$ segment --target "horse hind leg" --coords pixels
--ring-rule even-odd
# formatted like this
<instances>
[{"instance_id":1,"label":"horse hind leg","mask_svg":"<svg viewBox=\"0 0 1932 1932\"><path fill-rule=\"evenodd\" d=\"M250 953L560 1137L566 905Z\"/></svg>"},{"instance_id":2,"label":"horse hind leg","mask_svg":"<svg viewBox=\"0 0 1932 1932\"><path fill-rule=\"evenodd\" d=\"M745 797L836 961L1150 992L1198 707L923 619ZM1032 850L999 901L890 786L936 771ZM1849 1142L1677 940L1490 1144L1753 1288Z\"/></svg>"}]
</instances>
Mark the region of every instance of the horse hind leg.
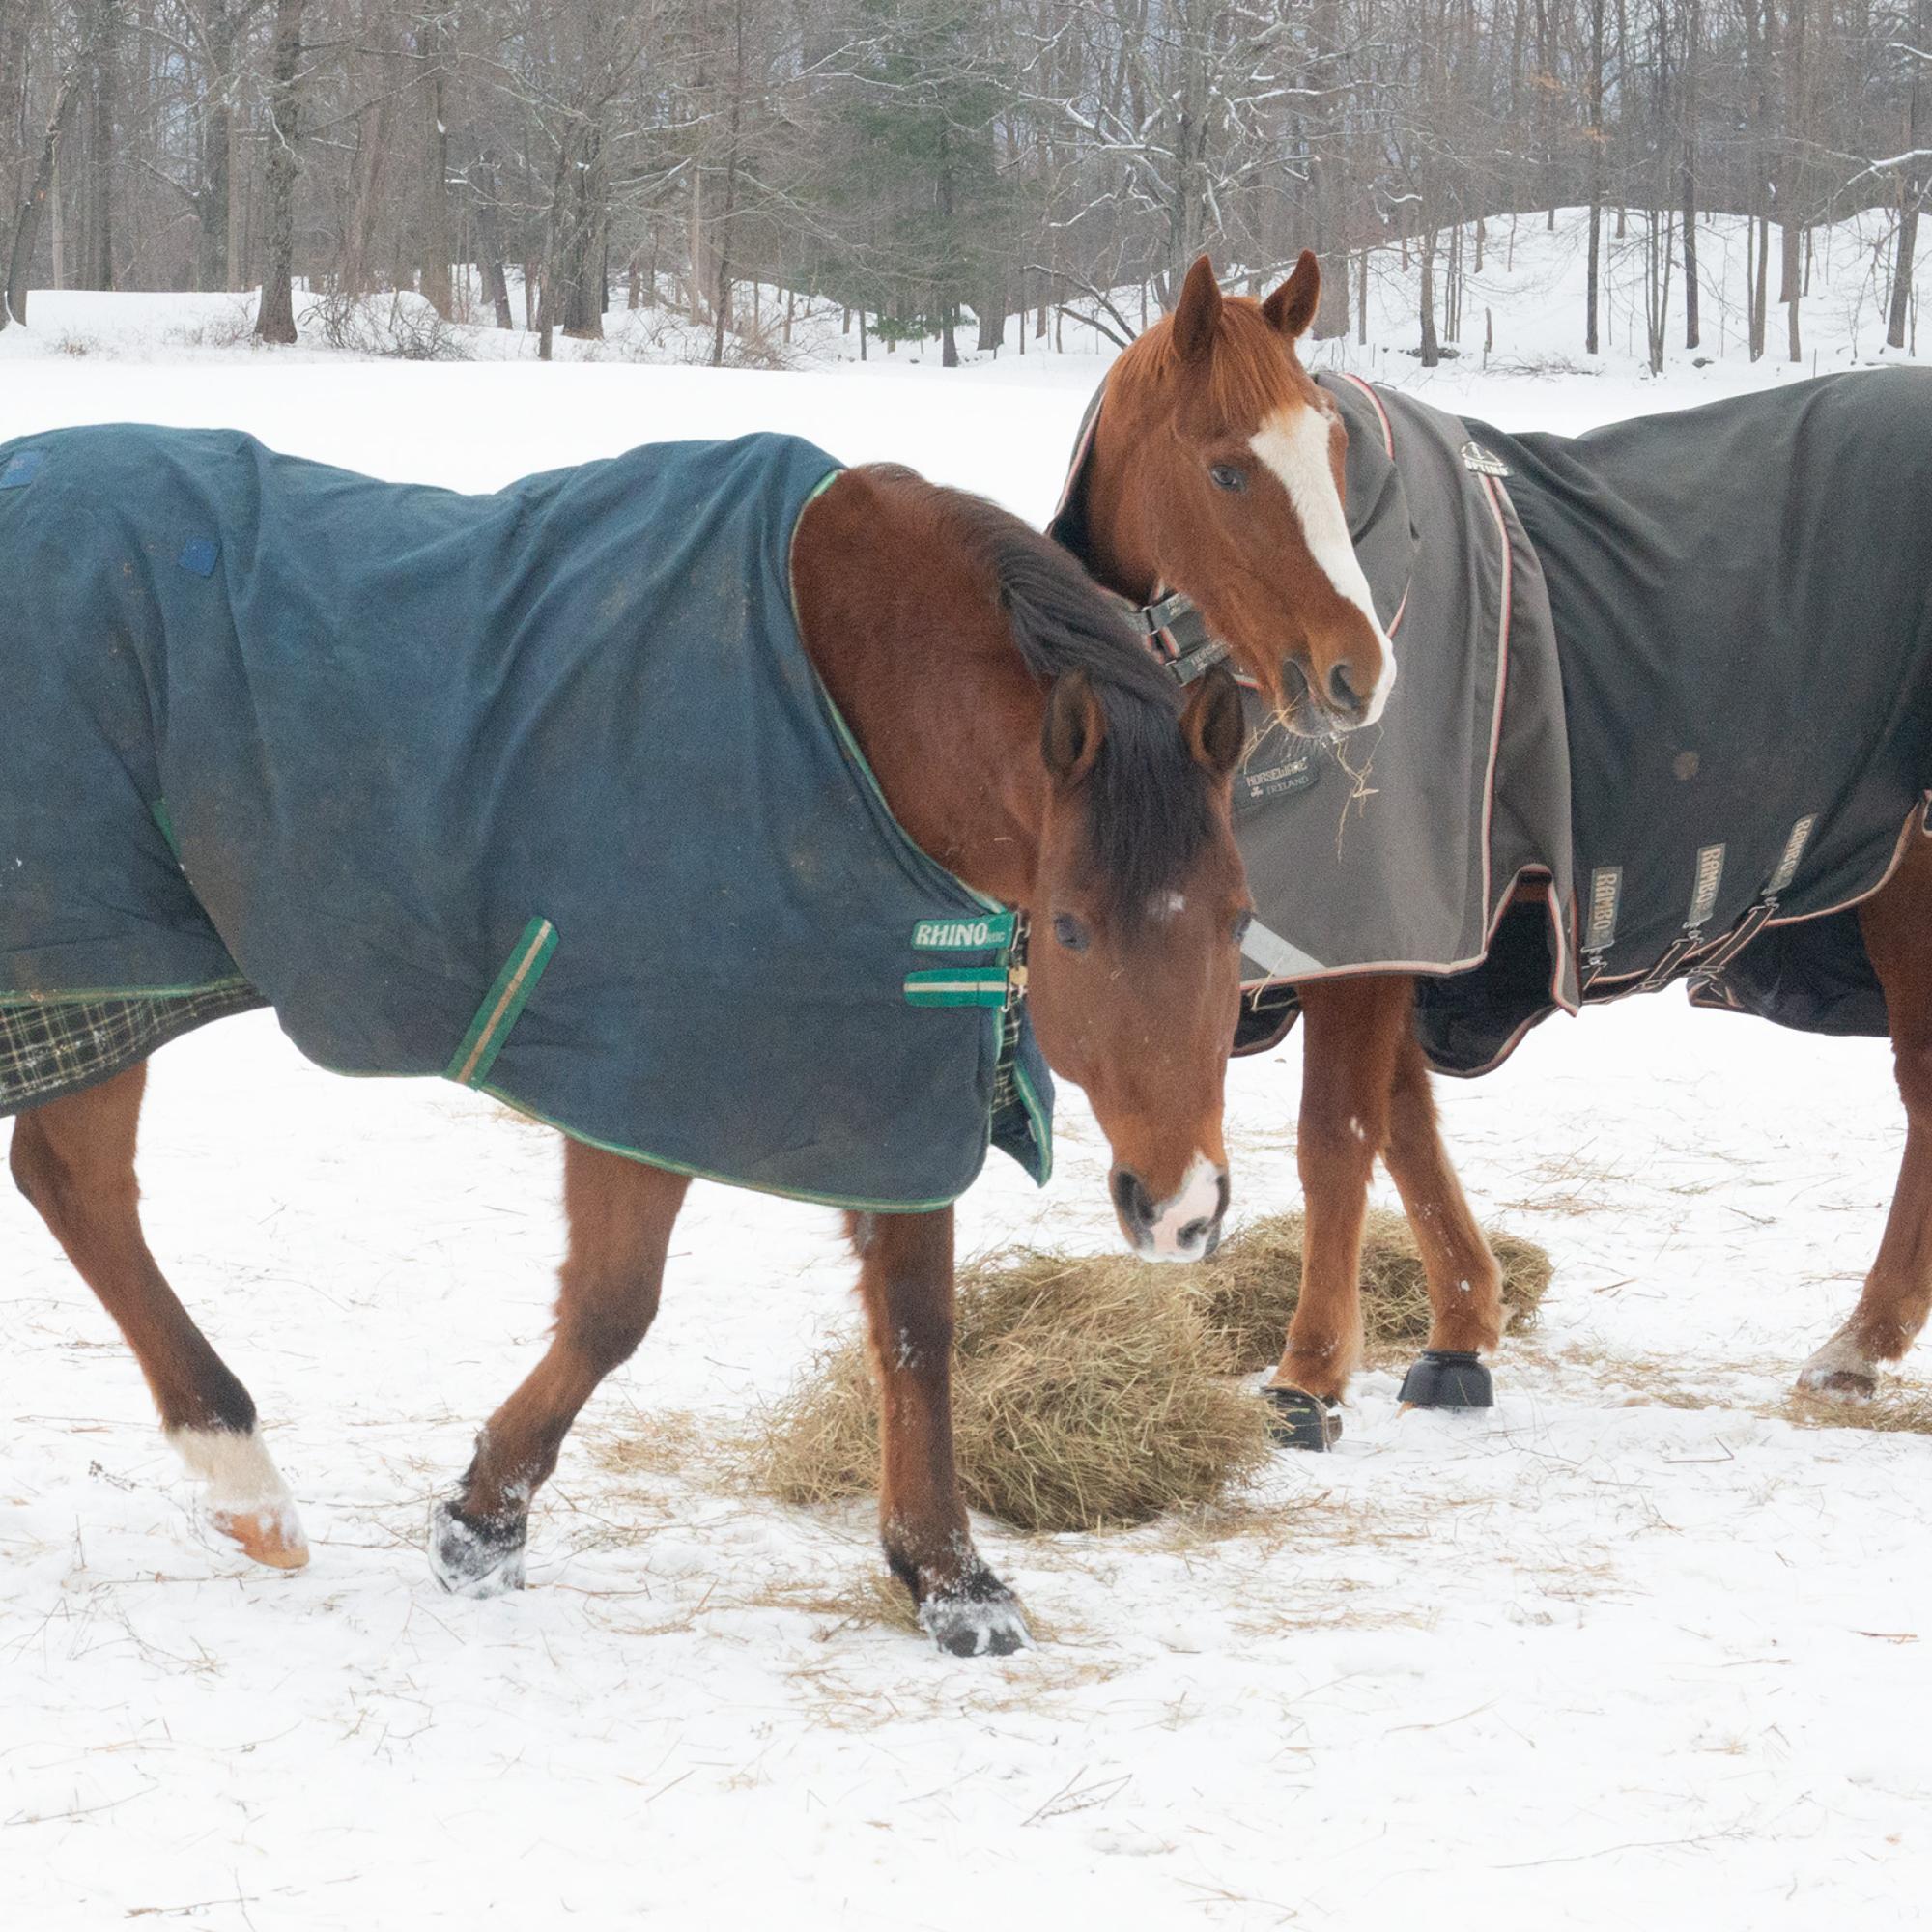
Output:
<instances>
[{"instance_id":1,"label":"horse hind leg","mask_svg":"<svg viewBox=\"0 0 1932 1932\"><path fill-rule=\"evenodd\" d=\"M523 1587L530 1497L554 1468L569 1427L605 1376L634 1353L656 1315L669 1238L689 1184L686 1178L573 1141L566 1143L564 1191L569 1232L552 1343L539 1364L484 1426L456 1498L439 1503L432 1513L429 1553L433 1575L451 1593L481 1597Z\"/></svg>"},{"instance_id":2,"label":"horse hind leg","mask_svg":"<svg viewBox=\"0 0 1932 1932\"><path fill-rule=\"evenodd\" d=\"M146 1068L143 1063L99 1085L43 1104L15 1120L9 1160L14 1179L124 1334L149 1383L168 1439L193 1474L205 1481L209 1524L257 1562L286 1570L307 1562L307 1547L291 1493L259 1435L254 1402L188 1316L153 1259L140 1225L134 1156Z\"/></svg>"},{"instance_id":3,"label":"horse hind leg","mask_svg":"<svg viewBox=\"0 0 1932 1932\"><path fill-rule=\"evenodd\" d=\"M1900 1359L1925 1323L1932 1302L1932 839L1917 840L1890 881L1860 908L1865 944L1885 994L1898 1086L1908 1122L1898 1183L1876 1258L1852 1317L1801 1369L1797 1385L1804 1391L1852 1400L1868 1399L1875 1391L1879 1364Z\"/></svg>"}]
</instances>

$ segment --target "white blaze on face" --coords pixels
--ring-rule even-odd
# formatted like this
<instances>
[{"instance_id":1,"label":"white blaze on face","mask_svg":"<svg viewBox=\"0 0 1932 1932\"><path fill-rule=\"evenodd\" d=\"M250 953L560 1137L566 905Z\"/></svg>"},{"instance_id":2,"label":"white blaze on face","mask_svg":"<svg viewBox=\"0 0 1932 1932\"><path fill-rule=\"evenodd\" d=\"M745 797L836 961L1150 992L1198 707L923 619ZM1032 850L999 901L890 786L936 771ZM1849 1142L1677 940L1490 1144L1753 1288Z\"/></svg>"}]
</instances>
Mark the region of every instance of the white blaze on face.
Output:
<instances>
[{"instance_id":1,"label":"white blaze on face","mask_svg":"<svg viewBox=\"0 0 1932 1932\"><path fill-rule=\"evenodd\" d=\"M1330 418L1319 409L1298 403L1273 412L1250 440L1250 447L1284 486L1296 512L1310 554L1339 594L1363 613L1381 648L1381 672L1370 696L1363 724L1375 723L1381 715L1397 672L1394 650L1376 614L1371 591L1349 534L1344 507L1330 461Z\"/></svg>"},{"instance_id":2,"label":"white blaze on face","mask_svg":"<svg viewBox=\"0 0 1932 1932\"><path fill-rule=\"evenodd\" d=\"M1204 1154L1197 1152L1183 1177L1181 1185L1168 1201L1157 1206L1147 1237L1148 1245L1141 1250L1145 1258L1157 1261L1189 1262L1203 1258L1221 1208L1222 1170ZM1194 1230L1184 1241L1181 1237L1182 1230Z\"/></svg>"}]
</instances>

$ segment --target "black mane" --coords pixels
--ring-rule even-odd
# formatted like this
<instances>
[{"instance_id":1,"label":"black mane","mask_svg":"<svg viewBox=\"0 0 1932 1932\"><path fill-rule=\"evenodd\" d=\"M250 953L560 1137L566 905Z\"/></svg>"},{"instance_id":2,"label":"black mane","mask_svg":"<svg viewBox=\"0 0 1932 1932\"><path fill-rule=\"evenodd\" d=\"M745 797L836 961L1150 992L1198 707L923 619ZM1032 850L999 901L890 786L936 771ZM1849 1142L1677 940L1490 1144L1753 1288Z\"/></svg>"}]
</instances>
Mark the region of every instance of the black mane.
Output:
<instances>
[{"instance_id":1,"label":"black mane","mask_svg":"<svg viewBox=\"0 0 1932 1932\"><path fill-rule=\"evenodd\" d=\"M1177 725L1184 702L1179 688L1142 641L1122 604L1096 585L1066 550L983 498L951 492L966 539L992 572L1014 644L1030 671L1044 684L1071 671L1085 672L1103 709L1107 731L1088 783L1090 858L1106 884L1112 916L1130 933L1145 919L1153 900L1187 876L1215 831L1211 785L1187 750Z\"/></svg>"}]
</instances>

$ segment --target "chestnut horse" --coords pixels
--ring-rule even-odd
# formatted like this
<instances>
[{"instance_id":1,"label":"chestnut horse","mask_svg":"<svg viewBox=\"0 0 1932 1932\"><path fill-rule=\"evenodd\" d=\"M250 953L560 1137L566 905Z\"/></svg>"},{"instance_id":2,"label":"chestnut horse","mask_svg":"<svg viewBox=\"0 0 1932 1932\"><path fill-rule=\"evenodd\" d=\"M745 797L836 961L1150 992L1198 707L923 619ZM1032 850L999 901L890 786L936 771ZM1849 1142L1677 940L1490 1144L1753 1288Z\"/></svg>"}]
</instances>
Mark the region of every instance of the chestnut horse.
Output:
<instances>
[{"instance_id":1,"label":"chestnut horse","mask_svg":"<svg viewBox=\"0 0 1932 1932\"><path fill-rule=\"evenodd\" d=\"M1246 887L1229 823L1230 780L1243 745L1239 693L1226 676L1205 684L1184 703L1106 598L1061 550L992 505L891 467L843 470L801 513L792 545L792 582L803 644L909 838L976 892L1019 909L1053 939L1036 947L1028 997L1046 1060L1087 1092L1113 1150L1112 1199L1128 1243L1153 1258L1192 1261L1214 1248L1229 1195L1220 1109L1238 988ZM257 1561L292 1569L307 1559L293 1497L257 1434L255 1405L176 1297L146 1244L137 1208L135 1148L145 1063L107 1081L44 1102L18 1118L10 1151L14 1176L133 1348L170 1439L208 1487L213 1524ZM467 1475L431 1522L432 1568L448 1589L482 1595L522 1583L529 1505L584 1402L649 1329L686 1176L568 1139L562 1185L569 1238L550 1350L484 1427ZM952 1209L848 1215L883 1410L880 1517L885 1554L940 1647L958 1655L1009 1653L1029 1640L1016 1602L976 1552L954 1477L949 1390L954 1237Z\"/></svg>"},{"instance_id":2,"label":"chestnut horse","mask_svg":"<svg viewBox=\"0 0 1932 1932\"><path fill-rule=\"evenodd\" d=\"M1178 592L1199 608L1207 627L1291 730L1309 737L1349 731L1377 718L1396 672L1390 642L1378 622L1344 522L1345 424L1301 365L1295 348L1319 306L1317 259L1307 252L1265 301L1223 296L1207 257L1194 263L1175 310L1130 345L1110 372L1083 459L1082 558L1106 586L1143 608ZM1301 1294L1270 1390L1297 1446L1325 1448L1362 1340L1357 1270L1368 1186L1378 1155L1396 1183L1426 1267L1432 1311L1428 1350L1465 1359L1446 1374L1413 1376L1404 1393L1428 1406L1457 1406L1489 1391L1474 1357L1499 1341L1500 1276L1441 1142L1424 1056L1413 1028L1415 980L1393 973L1303 980L1296 987L1305 1028L1297 1158L1308 1216ZM1908 1127L1900 1179L1875 1263L1850 1321L1803 1366L1801 1388L1857 1398L1872 1392L1877 1364L1901 1357L1932 1309L1932 838L1905 838L1897 869L1857 908L1861 935L1884 993Z\"/></svg>"}]
</instances>

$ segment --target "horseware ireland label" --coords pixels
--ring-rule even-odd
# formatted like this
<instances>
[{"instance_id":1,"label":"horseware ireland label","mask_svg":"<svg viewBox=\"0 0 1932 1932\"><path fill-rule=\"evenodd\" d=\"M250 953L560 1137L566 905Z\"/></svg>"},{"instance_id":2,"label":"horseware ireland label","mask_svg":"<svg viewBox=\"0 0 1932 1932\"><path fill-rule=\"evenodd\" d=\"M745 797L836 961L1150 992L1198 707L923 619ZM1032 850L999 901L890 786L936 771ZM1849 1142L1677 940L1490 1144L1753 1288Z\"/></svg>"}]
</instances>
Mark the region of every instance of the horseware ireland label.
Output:
<instances>
[{"instance_id":1,"label":"horseware ireland label","mask_svg":"<svg viewBox=\"0 0 1932 1932\"><path fill-rule=\"evenodd\" d=\"M1699 848L1696 858L1693 894L1686 924L1687 930L1700 930L1710 920L1717 906L1724 866L1726 846L1719 843Z\"/></svg>"},{"instance_id":2,"label":"horseware ireland label","mask_svg":"<svg viewBox=\"0 0 1932 1932\"><path fill-rule=\"evenodd\" d=\"M1014 931L1014 916L1008 912L972 917L921 920L914 927L911 943L914 949L923 951L965 951L1007 946L1011 943Z\"/></svg>"}]
</instances>

